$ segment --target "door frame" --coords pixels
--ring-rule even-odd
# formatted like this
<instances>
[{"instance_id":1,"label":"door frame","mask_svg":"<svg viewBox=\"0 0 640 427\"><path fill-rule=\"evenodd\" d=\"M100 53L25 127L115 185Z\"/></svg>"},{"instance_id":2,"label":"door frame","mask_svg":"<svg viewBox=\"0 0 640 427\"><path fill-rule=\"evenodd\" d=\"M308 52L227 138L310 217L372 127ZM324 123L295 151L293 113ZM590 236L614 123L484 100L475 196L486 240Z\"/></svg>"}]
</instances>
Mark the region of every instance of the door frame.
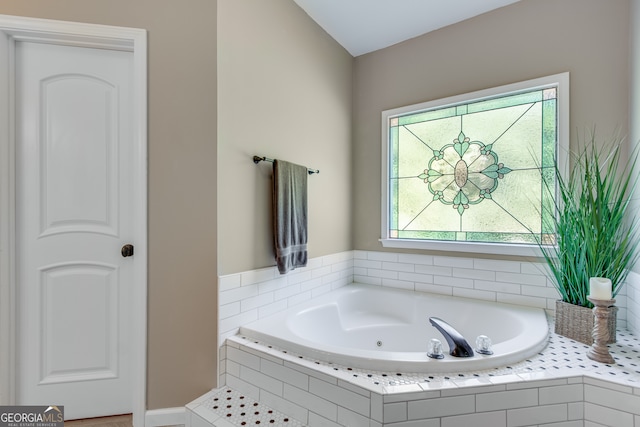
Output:
<instances>
[{"instance_id":1,"label":"door frame","mask_svg":"<svg viewBox=\"0 0 640 427\"><path fill-rule=\"evenodd\" d=\"M141 29L2 15L0 17L0 64L5 63L0 69L0 405L15 405L17 380L16 374L17 354L17 309L15 212L16 206L15 74L15 44L19 41L26 41L127 51L133 53L133 121L136 169L132 181L134 196L133 240L136 248L135 256L139 261L134 269L132 334L134 338L132 344L133 424L137 427L145 426L146 397L147 335L147 93L147 32Z\"/></svg>"}]
</instances>

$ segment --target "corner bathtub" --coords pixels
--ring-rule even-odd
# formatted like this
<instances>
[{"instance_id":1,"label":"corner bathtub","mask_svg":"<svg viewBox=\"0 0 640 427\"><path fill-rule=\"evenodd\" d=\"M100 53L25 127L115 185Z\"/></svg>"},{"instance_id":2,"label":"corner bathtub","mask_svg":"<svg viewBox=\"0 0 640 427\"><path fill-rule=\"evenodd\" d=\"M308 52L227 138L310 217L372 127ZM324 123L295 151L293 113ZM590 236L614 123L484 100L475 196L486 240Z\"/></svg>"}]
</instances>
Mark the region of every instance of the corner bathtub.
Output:
<instances>
[{"instance_id":1,"label":"corner bathtub","mask_svg":"<svg viewBox=\"0 0 640 427\"><path fill-rule=\"evenodd\" d=\"M448 373L495 368L524 360L542 350L547 344L548 326L545 313L542 309L386 288L370 285L350 284L274 315L258 320L240 328L240 334L268 343L304 356L349 367L383 371ZM469 358L450 357L446 340L428 321L431 316L439 317L459 331L474 349L477 335L487 335L493 342L493 355L481 355L474 351L475 355ZM427 358L427 345L431 338L439 338L443 345L444 359Z\"/></svg>"}]
</instances>

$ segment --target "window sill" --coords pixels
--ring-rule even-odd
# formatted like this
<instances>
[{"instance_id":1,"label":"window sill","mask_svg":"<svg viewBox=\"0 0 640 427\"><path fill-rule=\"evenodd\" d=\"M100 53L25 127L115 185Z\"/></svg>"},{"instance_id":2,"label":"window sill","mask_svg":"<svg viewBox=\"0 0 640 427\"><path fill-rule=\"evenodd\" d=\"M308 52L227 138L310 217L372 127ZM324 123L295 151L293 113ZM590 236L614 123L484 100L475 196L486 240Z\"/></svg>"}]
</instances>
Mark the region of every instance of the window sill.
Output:
<instances>
[{"instance_id":1,"label":"window sill","mask_svg":"<svg viewBox=\"0 0 640 427\"><path fill-rule=\"evenodd\" d=\"M510 255L515 256L542 257L542 253L538 247L529 245L505 244L465 242L443 241L430 241L406 239L379 239L383 247L390 248L413 249L427 250L447 252L461 252L482 254Z\"/></svg>"}]
</instances>

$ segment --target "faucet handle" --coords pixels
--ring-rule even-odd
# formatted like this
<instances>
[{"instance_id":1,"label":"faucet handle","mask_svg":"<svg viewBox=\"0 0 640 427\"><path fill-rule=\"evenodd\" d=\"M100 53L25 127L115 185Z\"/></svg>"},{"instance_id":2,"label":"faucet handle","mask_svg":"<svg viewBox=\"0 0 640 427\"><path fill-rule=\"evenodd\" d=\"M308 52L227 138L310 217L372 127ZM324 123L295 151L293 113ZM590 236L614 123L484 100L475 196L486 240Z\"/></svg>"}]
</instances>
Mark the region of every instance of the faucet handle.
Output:
<instances>
[{"instance_id":1,"label":"faucet handle","mask_svg":"<svg viewBox=\"0 0 640 427\"><path fill-rule=\"evenodd\" d=\"M443 359L444 357L442 346L442 344L440 340L434 338L432 339L431 339L428 345L428 350L427 355L429 358L438 359Z\"/></svg>"},{"instance_id":2,"label":"faucet handle","mask_svg":"<svg viewBox=\"0 0 640 427\"><path fill-rule=\"evenodd\" d=\"M492 344L491 340L488 336L484 335L479 335L476 339L476 351L481 354L488 355L490 355L494 353L491 349Z\"/></svg>"}]
</instances>

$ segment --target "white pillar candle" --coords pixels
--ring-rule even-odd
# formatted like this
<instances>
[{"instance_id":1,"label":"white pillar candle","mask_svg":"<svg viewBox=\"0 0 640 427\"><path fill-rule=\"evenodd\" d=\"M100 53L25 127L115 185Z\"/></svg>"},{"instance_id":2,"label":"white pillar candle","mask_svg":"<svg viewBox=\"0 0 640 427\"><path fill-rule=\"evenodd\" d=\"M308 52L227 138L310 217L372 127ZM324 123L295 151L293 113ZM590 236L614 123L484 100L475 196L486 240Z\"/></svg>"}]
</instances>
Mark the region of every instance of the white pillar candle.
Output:
<instances>
[{"instance_id":1,"label":"white pillar candle","mask_svg":"<svg viewBox=\"0 0 640 427\"><path fill-rule=\"evenodd\" d=\"M610 279L599 277L590 278L590 297L594 299L607 300L612 299L612 284Z\"/></svg>"}]
</instances>

